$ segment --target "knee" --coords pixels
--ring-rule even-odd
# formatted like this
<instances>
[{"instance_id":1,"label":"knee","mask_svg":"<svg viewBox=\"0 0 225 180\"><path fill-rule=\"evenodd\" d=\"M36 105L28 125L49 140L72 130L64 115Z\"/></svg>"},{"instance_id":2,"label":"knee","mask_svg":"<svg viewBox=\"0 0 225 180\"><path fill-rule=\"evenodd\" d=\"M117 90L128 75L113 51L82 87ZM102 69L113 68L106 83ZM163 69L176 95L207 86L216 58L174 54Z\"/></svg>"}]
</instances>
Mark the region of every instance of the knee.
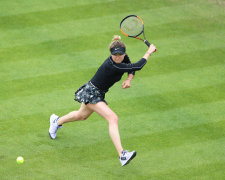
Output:
<instances>
[{"instance_id":1,"label":"knee","mask_svg":"<svg viewBox=\"0 0 225 180\"><path fill-rule=\"evenodd\" d=\"M81 113L79 115L79 119L82 120L86 120L89 116L89 114Z\"/></svg>"},{"instance_id":2,"label":"knee","mask_svg":"<svg viewBox=\"0 0 225 180\"><path fill-rule=\"evenodd\" d=\"M85 114L79 111L73 111L71 115L72 115L72 117L73 121L80 120L84 120L88 118L89 117Z\"/></svg>"},{"instance_id":3,"label":"knee","mask_svg":"<svg viewBox=\"0 0 225 180\"><path fill-rule=\"evenodd\" d=\"M118 124L118 117L115 113L114 115L111 115L108 119L108 121L109 123Z\"/></svg>"},{"instance_id":4,"label":"knee","mask_svg":"<svg viewBox=\"0 0 225 180\"><path fill-rule=\"evenodd\" d=\"M80 118L80 120L85 120L89 117L85 115L81 115Z\"/></svg>"}]
</instances>

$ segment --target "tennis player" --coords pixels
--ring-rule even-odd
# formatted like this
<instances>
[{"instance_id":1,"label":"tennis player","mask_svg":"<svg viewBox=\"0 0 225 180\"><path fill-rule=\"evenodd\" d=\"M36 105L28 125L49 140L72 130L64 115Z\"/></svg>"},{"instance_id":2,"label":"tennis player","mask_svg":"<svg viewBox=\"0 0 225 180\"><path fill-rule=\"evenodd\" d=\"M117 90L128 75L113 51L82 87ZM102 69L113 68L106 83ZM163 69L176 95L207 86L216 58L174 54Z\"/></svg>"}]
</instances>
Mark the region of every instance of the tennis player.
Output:
<instances>
[{"instance_id":1,"label":"tennis player","mask_svg":"<svg viewBox=\"0 0 225 180\"><path fill-rule=\"evenodd\" d=\"M136 155L135 151L130 152L126 150L122 147L118 127L118 117L115 112L111 110L104 98L105 98L105 93L108 92L109 88L119 81L125 72L129 73L128 74L128 78L122 83L122 89L130 88L132 80L136 71L141 70L146 63L150 56L156 49L154 45L151 45L147 51L141 59L136 63L131 63L130 59L126 53L126 48L125 44L121 40L121 36L115 35L110 45L110 49L111 55L104 61L90 81L79 88L75 93L75 101L81 103L80 109L77 111L73 111L64 116L60 117L54 114L50 115L50 123L49 134L51 139L55 139L58 128L61 128L63 124L74 121L83 120L87 119L94 111L108 121L109 127L109 134L119 155L119 158L122 166L128 164Z\"/></svg>"}]
</instances>

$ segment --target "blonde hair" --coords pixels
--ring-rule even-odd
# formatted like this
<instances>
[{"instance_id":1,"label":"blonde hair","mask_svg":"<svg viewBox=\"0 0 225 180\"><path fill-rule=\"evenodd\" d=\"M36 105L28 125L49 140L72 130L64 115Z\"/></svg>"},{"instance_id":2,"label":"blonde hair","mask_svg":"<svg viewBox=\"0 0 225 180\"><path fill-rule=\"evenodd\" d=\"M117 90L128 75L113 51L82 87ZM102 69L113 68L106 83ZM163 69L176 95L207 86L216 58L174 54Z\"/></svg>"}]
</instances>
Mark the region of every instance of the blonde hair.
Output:
<instances>
[{"instance_id":1,"label":"blonde hair","mask_svg":"<svg viewBox=\"0 0 225 180\"><path fill-rule=\"evenodd\" d=\"M110 50L115 47L122 47L126 49L126 45L121 41L121 37L118 35L114 35L111 43L110 44L109 48Z\"/></svg>"}]
</instances>

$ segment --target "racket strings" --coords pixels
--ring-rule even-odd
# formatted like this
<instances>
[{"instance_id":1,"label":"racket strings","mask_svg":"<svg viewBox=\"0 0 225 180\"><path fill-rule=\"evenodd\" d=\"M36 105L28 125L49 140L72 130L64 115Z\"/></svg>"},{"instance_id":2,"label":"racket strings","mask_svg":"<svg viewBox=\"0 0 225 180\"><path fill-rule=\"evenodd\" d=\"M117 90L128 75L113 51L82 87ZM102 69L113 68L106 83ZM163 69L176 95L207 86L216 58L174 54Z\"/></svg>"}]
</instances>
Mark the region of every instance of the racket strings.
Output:
<instances>
[{"instance_id":1,"label":"racket strings","mask_svg":"<svg viewBox=\"0 0 225 180\"><path fill-rule=\"evenodd\" d=\"M138 36L143 30L143 26L142 22L139 18L135 17L131 16L133 17L129 17L122 22L121 25L121 30L126 34L130 36Z\"/></svg>"}]
</instances>

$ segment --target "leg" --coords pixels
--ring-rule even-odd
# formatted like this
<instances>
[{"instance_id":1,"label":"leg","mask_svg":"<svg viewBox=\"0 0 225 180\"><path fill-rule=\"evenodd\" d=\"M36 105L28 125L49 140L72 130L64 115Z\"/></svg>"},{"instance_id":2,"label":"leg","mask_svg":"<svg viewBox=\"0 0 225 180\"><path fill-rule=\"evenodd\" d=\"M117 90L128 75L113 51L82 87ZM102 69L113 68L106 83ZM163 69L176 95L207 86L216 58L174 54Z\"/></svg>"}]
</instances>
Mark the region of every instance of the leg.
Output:
<instances>
[{"instance_id":1,"label":"leg","mask_svg":"<svg viewBox=\"0 0 225 180\"><path fill-rule=\"evenodd\" d=\"M96 104L87 104L88 108L97 113L101 116L108 121L109 125L109 134L116 148L119 155L120 156L123 149L121 143L118 127L118 119L117 115L113 112L105 102L100 102Z\"/></svg>"},{"instance_id":2,"label":"leg","mask_svg":"<svg viewBox=\"0 0 225 180\"><path fill-rule=\"evenodd\" d=\"M89 108L83 103L82 102L80 109L77 111L73 111L66 115L59 118L58 123L58 125L61 125L65 123L79 120L84 120L88 118L93 112L94 111Z\"/></svg>"},{"instance_id":3,"label":"leg","mask_svg":"<svg viewBox=\"0 0 225 180\"><path fill-rule=\"evenodd\" d=\"M89 109L86 105L82 103L80 109L77 111L70 112L70 113L64 116L59 118L59 116L52 114L50 118L50 123L49 134L51 139L55 139L58 128L60 128L62 124L73 121L80 120L84 120L90 116L93 112L93 110Z\"/></svg>"}]
</instances>

